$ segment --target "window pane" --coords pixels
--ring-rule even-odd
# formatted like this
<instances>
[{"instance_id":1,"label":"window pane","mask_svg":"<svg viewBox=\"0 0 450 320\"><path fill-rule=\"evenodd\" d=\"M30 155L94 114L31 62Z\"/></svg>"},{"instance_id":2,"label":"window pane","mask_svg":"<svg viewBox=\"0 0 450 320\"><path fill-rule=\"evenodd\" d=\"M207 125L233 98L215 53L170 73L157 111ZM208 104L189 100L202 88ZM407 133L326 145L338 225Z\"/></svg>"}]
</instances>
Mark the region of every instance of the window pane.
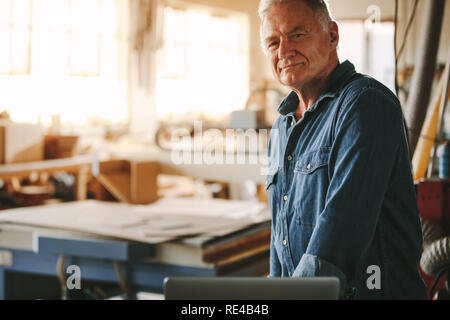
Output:
<instances>
[{"instance_id":1,"label":"window pane","mask_svg":"<svg viewBox=\"0 0 450 320\"><path fill-rule=\"evenodd\" d=\"M31 3L31 0L13 0L12 3L13 4L12 17L13 25L16 26L22 27L26 27L30 26Z\"/></svg>"},{"instance_id":2,"label":"window pane","mask_svg":"<svg viewBox=\"0 0 450 320\"><path fill-rule=\"evenodd\" d=\"M0 25L0 47L2 48L0 51L0 73L9 73L10 71L10 29L6 27L1 27Z\"/></svg>"},{"instance_id":3,"label":"window pane","mask_svg":"<svg viewBox=\"0 0 450 320\"><path fill-rule=\"evenodd\" d=\"M370 32L370 42L369 46L370 56L370 67L369 74L387 86L393 91L395 91L395 56L393 42L394 44L394 32L395 28L394 23L390 22L376 23L367 31Z\"/></svg>"},{"instance_id":4,"label":"window pane","mask_svg":"<svg viewBox=\"0 0 450 320\"><path fill-rule=\"evenodd\" d=\"M28 29L21 29L15 28L12 32L12 73L27 73L29 72L28 68L29 64L29 49L30 33Z\"/></svg>"},{"instance_id":5,"label":"window pane","mask_svg":"<svg viewBox=\"0 0 450 320\"><path fill-rule=\"evenodd\" d=\"M0 105L9 110L14 121L35 121L39 118L43 124L49 124L53 114L60 114L63 123L85 124L88 119L101 119L105 121L124 122L128 117L128 89L125 76L119 79L117 75L119 67L121 74L127 75L127 56L122 53L129 48L125 36L119 41L116 36L117 28L110 29L110 25L127 26L129 14L129 0L32 0L32 28L31 73L26 76L9 75L12 65L16 72L22 72L28 65L27 56L29 49L29 29L25 26L0 25L0 72L7 73L0 76L0 87L4 89L0 98ZM3 13L10 1L0 0L0 16L4 20L10 16ZM71 71L81 74L96 75L96 77L72 77ZM105 65L105 73L99 78L98 73L100 62ZM104 15L99 16L99 3L103 3ZM24 6L28 1L20 0L16 6ZM115 7L120 3L122 12ZM75 29L71 21L75 20ZM25 21L18 16L18 21ZM104 29L99 28L103 23Z\"/></svg>"},{"instance_id":6,"label":"window pane","mask_svg":"<svg viewBox=\"0 0 450 320\"><path fill-rule=\"evenodd\" d=\"M102 36L101 51L100 75L104 77L109 77L115 79L118 77L119 61L119 47L118 43L117 38L110 36Z\"/></svg>"},{"instance_id":7,"label":"window pane","mask_svg":"<svg viewBox=\"0 0 450 320\"><path fill-rule=\"evenodd\" d=\"M10 7L11 1L12 0L1 0L0 3L0 26L6 26L10 24L11 6Z\"/></svg>"},{"instance_id":8,"label":"window pane","mask_svg":"<svg viewBox=\"0 0 450 320\"><path fill-rule=\"evenodd\" d=\"M71 38L71 56L70 66L72 75L82 75L86 76L99 74L99 39L98 34L93 33L79 32L73 32Z\"/></svg>"},{"instance_id":9,"label":"window pane","mask_svg":"<svg viewBox=\"0 0 450 320\"><path fill-rule=\"evenodd\" d=\"M35 30L49 32L49 31L66 30L69 26L69 4L68 0L34 0L33 3L33 29Z\"/></svg>"},{"instance_id":10,"label":"window pane","mask_svg":"<svg viewBox=\"0 0 450 320\"><path fill-rule=\"evenodd\" d=\"M395 87L394 83L395 79L395 60L393 44L394 32L394 24L391 22L385 22L373 24L367 24L363 21L343 21L339 23L340 31L339 56L341 61L348 59L354 64L357 71L372 76L394 91Z\"/></svg>"},{"instance_id":11,"label":"window pane","mask_svg":"<svg viewBox=\"0 0 450 320\"><path fill-rule=\"evenodd\" d=\"M115 34L117 30L117 12L115 4L116 0L102 0L101 5L100 29L102 34L111 36Z\"/></svg>"},{"instance_id":12,"label":"window pane","mask_svg":"<svg viewBox=\"0 0 450 320\"><path fill-rule=\"evenodd\" d=\"M248 43L245 36L248 32L248 17L231 14L216 17L206 10L177 10L167 7L165 11L164 36L164 47L158 56L158 76L156 88L157 113L160 118L188 113L205 116L209 118L216 118L232 111L243 108L249 91L248 80ZM225 89L233 94L223 94Z\"/></svg>"},{"instance_id":13,"label":"window pane","mask_svg":"<svg viewBox=\"0 0 450 320\"><path fill-rule=\"evenodd\" d=\"M71 11L71 27L73 31L98 32L100 31L100 24L101 20L100 15L100 0L72 0Z\"/></svg>"},{"instance_id":14,"label":"window pane","mask_svg":"<svg viewBox=\"0 0 450 320\"><path fill-rule=\"evenodd\" d=\"M355 66L356 70L360 72L364 72L365 67L366 63L365 54L365 41L364 26L363 21L344 21L339 23L339 30L340 34L339 43L339 50L338 48L339 57L341 61L350 60Z\"/></svg>"},{"instance_id":15,"label":"window pane","mask_svg":"<svg viewBox=\"0 0 450 320\"><path fill-rule=\"evenodd\" d=\"M69 50L68 45L68 34L66 29L52 31L42 30L32 32L33 39L32 44L32 56L31 73L35 75L56 76L69 75L68 66L68 54Z\"/></svg>"},{"instance_id":16,"label":"window pane","mask_svg":"<svg viewBox=\"0 0 450 320\"><path fill-rule=\"evenodd\" d=\"M99 65L100 43L99 37L101 28L100 1L96 0L77 0L72 2L71 11L71 32L70 44L71 48L70 55L70 65L71 75L92 76L99 75L100 67Z\"/></svg>"}]
</instances>

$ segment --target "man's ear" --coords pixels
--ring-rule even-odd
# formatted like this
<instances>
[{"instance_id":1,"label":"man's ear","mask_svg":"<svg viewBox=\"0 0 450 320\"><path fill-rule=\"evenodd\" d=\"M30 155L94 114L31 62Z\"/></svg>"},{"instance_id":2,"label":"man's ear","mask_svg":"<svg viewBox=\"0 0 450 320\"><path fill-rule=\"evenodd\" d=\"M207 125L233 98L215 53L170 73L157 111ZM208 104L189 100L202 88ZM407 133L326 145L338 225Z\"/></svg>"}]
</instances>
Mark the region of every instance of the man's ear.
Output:
<instances>
[{"instance_id":1,"label":"man's ear","mask_svg":"<svg viewBox=\"0 0 450 320\"><path fill-rule=\"evenodd\" d=\"M334 21L330 21L329 26L330 44L330 46L332 46L335 48L337 48L339 41L339 28L336 22Z\"/></svg>"}]
</instances>

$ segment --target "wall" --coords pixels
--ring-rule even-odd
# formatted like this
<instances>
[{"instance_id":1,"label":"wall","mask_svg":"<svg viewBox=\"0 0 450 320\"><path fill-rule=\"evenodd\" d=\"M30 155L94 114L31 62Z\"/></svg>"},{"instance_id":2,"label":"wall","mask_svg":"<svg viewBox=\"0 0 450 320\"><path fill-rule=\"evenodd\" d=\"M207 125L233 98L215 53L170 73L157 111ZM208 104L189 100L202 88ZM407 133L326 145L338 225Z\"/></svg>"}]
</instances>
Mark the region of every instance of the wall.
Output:
<instances>
[{"instance_id":1,"label":"wall","mask_svg":"<svg viewBox=\"0 0 450 320\"><path fill-rule=\"evenodd\" d=\"M368 17L367 8L372 5L376 5L380 8L381 18L384 20L392 19L394 15L395 1L393 0L329 0L329 5L334 19L338 20L341 19L364 19Z\"/></svg>"}]
</instances>

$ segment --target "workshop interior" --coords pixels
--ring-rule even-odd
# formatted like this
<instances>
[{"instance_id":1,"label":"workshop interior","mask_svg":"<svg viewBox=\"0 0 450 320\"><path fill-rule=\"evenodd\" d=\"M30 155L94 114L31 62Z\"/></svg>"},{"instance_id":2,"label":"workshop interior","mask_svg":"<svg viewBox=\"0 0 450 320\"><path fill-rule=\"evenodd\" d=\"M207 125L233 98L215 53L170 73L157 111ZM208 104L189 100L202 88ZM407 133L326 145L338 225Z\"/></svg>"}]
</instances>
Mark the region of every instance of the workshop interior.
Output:
<instances>
[{"instance_id":1,"label":"workshop interior","mask_svg":"<svg viewBox=\"0 0 450 320\"><path fill-rule=\"evenodd\" d=\"M271 218L265 184L268 167L267 152L271 128L278 116L277 107L290 91L274 78L260 41L259 0L0 0L0 299L98 300L117 299L163 300L166 278L189 277L228 278L267 277L269 273ZM427 288L427 298L433 300L450 299L450 111L449 102L450 50L450 2L443 0L329 0L329 6L340 32L339 59L352 61L357 71L375 77L399 97L405 117L414 181L423 234L423 250L419 268Z\"/></svg>"}]
</instances>

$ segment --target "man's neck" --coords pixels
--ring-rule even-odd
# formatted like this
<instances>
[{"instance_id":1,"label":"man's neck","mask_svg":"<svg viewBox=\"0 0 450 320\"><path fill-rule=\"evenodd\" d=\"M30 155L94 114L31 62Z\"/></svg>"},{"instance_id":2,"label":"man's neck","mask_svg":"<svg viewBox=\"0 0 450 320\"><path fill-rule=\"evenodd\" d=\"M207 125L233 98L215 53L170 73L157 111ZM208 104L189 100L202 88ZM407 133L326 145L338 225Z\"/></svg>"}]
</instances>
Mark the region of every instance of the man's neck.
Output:
<instances>
[{"instance_id":1,"label":"man's neck","mask_svg":"<svg viewBox=\"0 0 450 320\"><path fill-rule=\"evenodd\" d=\"M299 99L299 104L296 111L295 115L296 121L302 118L304 113L313 106L320 96L325 88L333 72L340 63L337 59L336 62L330 65L330 67L325 71L323 76L318 79L312 81L304 86L300 90L293 88Z\"/></svg>"}]
</instances>

